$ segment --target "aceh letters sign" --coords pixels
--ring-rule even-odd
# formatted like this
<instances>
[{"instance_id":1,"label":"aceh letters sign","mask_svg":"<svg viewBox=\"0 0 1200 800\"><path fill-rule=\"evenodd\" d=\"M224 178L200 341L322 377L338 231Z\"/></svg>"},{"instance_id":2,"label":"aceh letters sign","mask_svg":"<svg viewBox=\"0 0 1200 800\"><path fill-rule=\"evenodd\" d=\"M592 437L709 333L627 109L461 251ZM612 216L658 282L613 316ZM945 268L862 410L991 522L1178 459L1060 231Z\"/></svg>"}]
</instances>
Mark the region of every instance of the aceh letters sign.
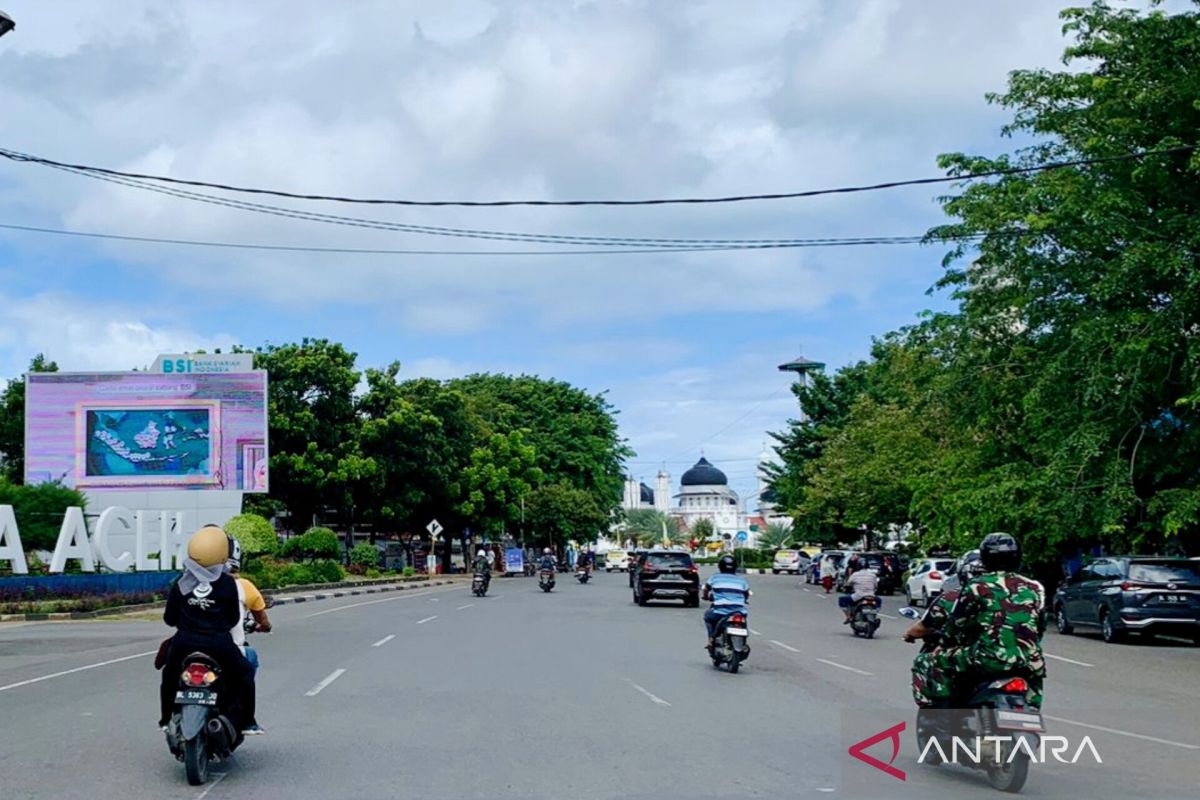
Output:
<instances>
[{"instance_id":1,"label":"aceh letters sign","mask_svg":"<svg viewBox=\"0 0 1200 800\"><path fill-rule=\"evenodd\" d=\"M181 568L189 527L185 522L185 512L153 511L133 511L123 506L114 506L103 510L96 523L94 533L89 536L83 510L78 507L67 507L49 566L49 573L63 573L69 560L78 560L83 572L95 572L97 563L114 572L168 570ZM0 505L0 562L7 561L15 575L28 575L28 567L13 507L9 505Z\"/></svg>"}]
</instances>

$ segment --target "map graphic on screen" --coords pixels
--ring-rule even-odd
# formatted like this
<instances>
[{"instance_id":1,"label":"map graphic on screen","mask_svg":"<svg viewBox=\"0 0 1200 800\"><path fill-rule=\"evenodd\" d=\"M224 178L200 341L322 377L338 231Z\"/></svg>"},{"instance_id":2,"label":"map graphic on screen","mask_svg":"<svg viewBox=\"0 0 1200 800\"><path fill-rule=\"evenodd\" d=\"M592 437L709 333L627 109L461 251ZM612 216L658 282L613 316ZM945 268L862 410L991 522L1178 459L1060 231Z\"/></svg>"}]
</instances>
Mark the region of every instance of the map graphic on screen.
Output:
<instances>
[{"instance_id":1,"label":"map graphic on screen","mask_svg":"<svg viewBox=\"0 0 1200 800\"><path fill-rule=\"evenodd\" d=\"M115 408L111 409L85 409L87 439L84 476L89 477L152 475L163 476L209 475L212 471L212 430L213 408L188 409L184 408L147 409L141 408Z\"/></svg>"}]
</instances>

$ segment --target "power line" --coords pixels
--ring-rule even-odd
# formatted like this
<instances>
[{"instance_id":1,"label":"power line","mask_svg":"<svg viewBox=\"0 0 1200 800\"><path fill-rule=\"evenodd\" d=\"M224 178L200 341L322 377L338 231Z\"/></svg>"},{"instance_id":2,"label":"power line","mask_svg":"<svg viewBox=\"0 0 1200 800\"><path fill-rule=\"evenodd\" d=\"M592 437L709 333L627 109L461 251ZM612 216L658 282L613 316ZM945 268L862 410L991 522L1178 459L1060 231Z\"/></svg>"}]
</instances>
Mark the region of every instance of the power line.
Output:
<instances>
[{"instance_id":1,"label":"power line","mask_svg":"<svg viewBox=\"0 0 1200 800\"><path fill-rule=\"evenodd\" d=\"M1033 173L1043 171L1143 159L1149 157L1193 152L1198 146L1190 145L1111 156L1075 159L1021 167L1004 168L950 176L940 176L881 182L871 184L781 193L767 193L703 197L687 197L631 199L539 200L498 200L492 201L388 199L300 193L170 177L166 176L109 169L90 165L69 163L1 148L0 155L13 161L74 170L115 177L249 194L266 195L294 199L372 205L443 207L568 206L633 206L734 203L738 202L795 199L829 195L868 192L900 187L924 185Z\"/></svg>"},{"instance_id":2,"label":"power line","mask_svg":"<svg viewBox=\"0 0 1200 800\"><path fill-rule=\"evenodd\" d=\"M679 253L719 252L776 249L805 249L827 247L871 246L920 244L925 236L903 236L845 239L797 240L791 243L772 245L747 245L614 249L464 250L381 249L375 248L348 248L180 239L94 232L4 223L0 223L0 228L28 233L141 243L181 246L249 250L362 255L473 256L624 255ZM980 238L988 234L972 234L968 239Z\"/></svg>"}]
</instances>

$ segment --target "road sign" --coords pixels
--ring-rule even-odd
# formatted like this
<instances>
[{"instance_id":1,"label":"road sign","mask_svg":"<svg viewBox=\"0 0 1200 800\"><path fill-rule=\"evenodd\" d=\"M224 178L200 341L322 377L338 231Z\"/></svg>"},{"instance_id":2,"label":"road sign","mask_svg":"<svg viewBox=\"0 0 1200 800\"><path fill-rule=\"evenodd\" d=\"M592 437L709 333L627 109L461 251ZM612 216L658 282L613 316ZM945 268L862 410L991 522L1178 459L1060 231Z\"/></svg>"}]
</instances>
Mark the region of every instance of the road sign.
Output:
<instances>
[{"instance_id":1,"label":"road sign","mask_svg":"<svg viewBox=\"0 0 1200 800\"><path fill-rule=\"evenodd\" d=\"M739 542L744 542L748 540L748 535L746 531L738 531L736 537Z\"/></svg>"},{"instance_id":2,"label":"road sign","mask_svg":"<svg viewBox=\"0 0 1200 800\"><path fill-rule=\"evenodd\" d=\"M443 527L435 518L425 527L434 539L443 531Z\"/></svg>"}]
</instances>

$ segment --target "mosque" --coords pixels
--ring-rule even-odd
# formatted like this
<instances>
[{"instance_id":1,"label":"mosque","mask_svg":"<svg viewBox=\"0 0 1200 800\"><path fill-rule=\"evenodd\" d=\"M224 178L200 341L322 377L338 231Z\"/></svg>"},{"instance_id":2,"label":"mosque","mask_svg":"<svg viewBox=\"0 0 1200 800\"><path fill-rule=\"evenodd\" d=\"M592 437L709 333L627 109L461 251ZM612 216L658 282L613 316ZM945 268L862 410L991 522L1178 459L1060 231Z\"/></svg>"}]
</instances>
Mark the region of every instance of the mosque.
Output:
<instances>
[{"instance_id":1,"label":"mosque","mask_svg":"<svg viewBox=\"0 0 1200 800\"><path fill-rule=\"evenodd\" d=\"M768 520L775 521L774 508L765 473L761 466L758 472L758 490L751 497L758 496L760 508L757 514L748 514L743 498L729 486L727 475L703 456L682 475L675 492L671 492L671 476L664 470L658 471L653 488L631 476L626 479L623 507L626 511L638 509L652 509L679 519L685 529L691 529L699 519L710 519L718 536L734 535L745 530L749 537L748 546L754 546L756 529L763 529ZM768 456L765 452L760 460L764 463Z\"/></svg>"}]
</instances>

